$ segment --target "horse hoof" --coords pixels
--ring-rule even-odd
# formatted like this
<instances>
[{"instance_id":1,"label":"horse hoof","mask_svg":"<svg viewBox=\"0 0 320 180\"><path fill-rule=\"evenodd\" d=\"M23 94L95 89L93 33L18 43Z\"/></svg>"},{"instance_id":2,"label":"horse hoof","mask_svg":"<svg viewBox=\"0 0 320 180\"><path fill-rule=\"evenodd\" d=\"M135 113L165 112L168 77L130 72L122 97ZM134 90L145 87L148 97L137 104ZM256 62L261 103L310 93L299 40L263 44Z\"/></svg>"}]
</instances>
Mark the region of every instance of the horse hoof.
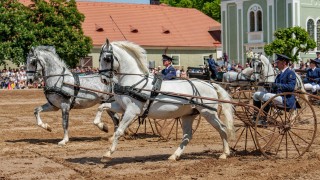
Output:
<instances>
[{"instance_id":1,"label":"horse hoof","mask_svg":"<svg viewBox=\"0 0 320 180\"><path fill-rule=\"evenodd\" d=\"M108 162L113 158L105 156L104 156L101 158L101 162L106 163L104 162Z\"/></svg>"},{"instance_id":2,"label":"horse hoof","mask_svg":"<svg viewBox=\"0 0 320 180\"><path fill-rule=\"evenodd\" d=\"M46 130L50 132L52 132L52 128L47 124L46 125Z\"/></svg>"},{"instance_id":3,"label":"horse hoof","mask_svg":"<svg viewBox=\"0 0 320 180\"><path fill-rule=\"evenodd\" d=\"M108 129L108 127L107 126L103 126L102 132L103 131L107 133L109 132Z\"/></svg>"},{"instance_id":4,"label":"horse hoof","mask_svg":"<svg viewBox=\"0 0 320 180\"><path fill-rule=\"evenodd\" d=\"M225 154L221 154L223 155L220 155L219 159L226 159L227 157L227 155Z\"/></svg>"},{"instance_id":5,"label":"horse hoof","mask_svg":"<svg viewBox=\"0 0 320 180\"><path fill-rule=\"evenodd\" d=\"M174 156L176 155L172 155L167 159L173 161L178 161L179 159L179 157Z\"/></svg>"},{"instance_id":6,"label":"horse hoof","mask_svg":"<svg viewBox=\"0 0 320 180\"><path fill-rule=\"evenodd\" d=\"M67 142L68 141L63 140L59 142L58 145L61 146L65 146Z\"/></svg>"}]
</instances>

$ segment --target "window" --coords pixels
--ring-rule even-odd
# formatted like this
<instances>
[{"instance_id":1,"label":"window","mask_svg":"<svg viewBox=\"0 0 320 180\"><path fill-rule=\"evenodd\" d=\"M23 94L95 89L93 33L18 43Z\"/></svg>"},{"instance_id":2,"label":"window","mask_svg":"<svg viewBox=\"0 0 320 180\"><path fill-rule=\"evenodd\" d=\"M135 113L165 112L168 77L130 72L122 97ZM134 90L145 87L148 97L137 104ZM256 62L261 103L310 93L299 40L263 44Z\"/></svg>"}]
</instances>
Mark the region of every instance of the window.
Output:
<instances>
[{"instance_id":1,"label":"window","mask_svg":"<svg viewBox=\"0 0 320 180\"><path fill-rule=\"evenodd\" d=\"M249 9L248 19L249 21L249 31L251 32L262 31L262 22L263 18L262 9L260 5L254 4Z\"/></svg>"},{"instance_id":2,"label":"window","mask_svg":"<svg viewBox=\"0 0 320 180\"><path fill-rule=\"evenodd\" d=\"M257 23L258 27L258 31L262 31L262 13L263 12L259 11L257 13L257 19L258 25Z\"/></svg>"},{"instance_id":3,"label":"window","mask_svg":"<svg viewBox=\"0 0 320 180\"><path fill-rule=\"evenodd\" d=\"M307 23L307 31L310 37L310 38L314 39L314 21L311 19L309 19Z\"/></svg>"},{"instance_id":4,"label":"window","mask_svg":"<svg viewBox=\"0 0 320 180\"><path fill-rule=\"evenodd\" d=\"M254 32L255 30L255 19L254 12L250 12L250 32Z\"/></svg>"},{"instance_id":5,"label":"window","mask_svg":"<svg viewBox=\"0 0 320 180\"><path fill-rule=\"evenodd\" d=\"M173 58L172 65L176 65L176 66L180 65L180 56L178 55L172 55L171 57Z\"/></svg>"}]
</instances>

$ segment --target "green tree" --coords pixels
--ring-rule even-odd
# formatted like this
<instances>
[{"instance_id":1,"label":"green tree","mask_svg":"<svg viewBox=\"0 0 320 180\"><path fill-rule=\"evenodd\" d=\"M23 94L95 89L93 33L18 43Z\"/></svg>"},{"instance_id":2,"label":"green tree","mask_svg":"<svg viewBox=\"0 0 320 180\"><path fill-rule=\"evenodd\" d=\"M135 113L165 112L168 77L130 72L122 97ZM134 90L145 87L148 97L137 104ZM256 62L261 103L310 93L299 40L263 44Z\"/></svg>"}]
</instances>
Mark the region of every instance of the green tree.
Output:
<instances>
[{"instance_id":1,"label":"green tree","mask_svg":"<svg viewBox=\"0 0 320 180\"><path fill-rule=\"evenodd\" d=\"M269 44L264 46L265 53L269 56L273 55L274 53L283 54L291 58L293 62L294 61L296 62L298 61L298 57L300 52L307 52L313 49L317 46L316 45L315 41L311 38L306 30L300 27L289 27L291 28L286 28L277 30L274 34L275 38L276 38L273 42Z\"/></svg>"},{"instance_id":2,"label":"green tree","mask_svg":"<svg viewBox=\"0 0 320 180\"><path fill-rule=\"evenodd\" d=\"M25 6L19 3L18 0L1 0L0 3L0 65L5 64L5 60L9 60L18 65L25 61L26 56L32 44L36 39L32 31L34 29L34 25L31 21L32 14L30 10Z\"/></svg>"},{"instance_id":3,"label":"green tree","mask_svg":"<svg viewBox=\"0 0 320 180\"><path fill-rule=\"evenodd\" d=\"M211 17L217 21L220 22L221 18L220 8L220 4L221 0L160 0L161 3L164 3L174 7L194 8L195 8L199 10L207 15Z\"/></svg>"},{"instance_id":4,"label":"green tree","mask_svg":"<svg viewBox=\"0 0 320 180\"><path fill-rule=\"evenodd\" d=\"M50 45L55 46L56 50L59 55L70 67L74 67L78 63L80 58L86 56L90 51L92 47L92 40L88 37L84 35L81 25L85 17L78 11L75 0L51 0L47 1L43 0L32 0L34 5L26 7L18 3L17 0L1 0L1 2L7 2L1 4L0 17L5 16L0 19L0 32L1 38L5 36L6 39L1 39L0 44L0 50L6 50L1 52L0 53L0 62L5 59L13 61L16 65L25 62L26 56L32 46L43 45Z\"/></svg>"},{"instance_id":5,"label":"green tree","mask_svg":"<svg viewBox=\"0 0 320 180\"><path fill-rule=\"evenodd\" d=\"M75 0L51 0L48 2L44 0L32 0L35 4L34 8L32 8L33 16L33 21L36 25L36 30L34 33L38 39L37 44L42 45L51 45L55 46L56 50L59 55L69 66L74 67L78 63L80 58L86 56L90 51L92 47L92 42L91 38L84 35L81 24L84 20L84 15L79 12L77 8Z\"/></svg>"}]
</instances>

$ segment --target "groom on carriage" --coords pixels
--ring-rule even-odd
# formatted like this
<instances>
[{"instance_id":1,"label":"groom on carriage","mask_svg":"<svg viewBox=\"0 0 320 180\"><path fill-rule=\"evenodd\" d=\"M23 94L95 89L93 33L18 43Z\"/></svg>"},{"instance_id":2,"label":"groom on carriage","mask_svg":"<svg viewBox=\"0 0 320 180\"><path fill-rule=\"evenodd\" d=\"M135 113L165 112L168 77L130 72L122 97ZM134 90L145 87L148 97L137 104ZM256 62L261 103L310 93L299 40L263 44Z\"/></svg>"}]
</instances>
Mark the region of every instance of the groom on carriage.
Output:
<instances>
[{"instance_id":1,"label":"groom on carriage","mask_svg":"<svg viewBox=\"0 0 320 180\"><path fill-rule=\"evenodd\" d=\"M170 80L176 78L176 71L174 67L172 65L173 58L170 57L166 55L162 55L163 64L165 67L166 68L161 71L163 79L164 80Z\"/></svg>"},{"instance_id":2,"label":"groom on carriage","mask_svg":"<svg viewBox=\"0 0 320 180\"><path fill-rule=\"evenodd\" d=\"M276 54L277 56L276 62L277 66L278 67L280 72L277 76L274 83L268 84L260 84L263 85L271 90L270 92L262 91L257 91L253 96L253 105L259 108L261 107L261 103L264 103L277 94L278 94L286 92L294 92L296 84L296 74L289 67L290 58L284 55L280 54ZM296 108L296 104L295 97L292 95L286 95L285 99L286 99L284 103L284 96L279 96L274 99L274 103L279 106L285 106L289 109L294 109ZM263 125L267 124L265 119L260 119L262 120L259 120L258 124ZM264 110L267 114L269 112L270 106L266 106ZM254 119L255 121L255 116Z\"/></svg>"}]
</instances>

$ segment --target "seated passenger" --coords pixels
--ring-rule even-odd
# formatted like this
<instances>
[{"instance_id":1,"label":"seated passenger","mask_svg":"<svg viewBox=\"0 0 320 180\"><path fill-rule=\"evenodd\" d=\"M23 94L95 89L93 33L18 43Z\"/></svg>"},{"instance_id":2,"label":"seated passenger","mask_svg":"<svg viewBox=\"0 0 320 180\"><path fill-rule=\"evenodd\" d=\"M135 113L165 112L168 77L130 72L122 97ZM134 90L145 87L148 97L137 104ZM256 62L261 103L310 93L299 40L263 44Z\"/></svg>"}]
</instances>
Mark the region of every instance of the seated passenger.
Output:
<instances>
[{"instance_id":1,"label":"seated passenger","mask_svg":"<svg viewBox=\"0 0 320 180\"><path fill-rule=\"evenodd\" d=\"M270 85L271 89L271 92L259 91L255 92L253 96L253 102L254 106L260 108L262 103L264 103L277 94L287 92L294 92L295 87L296 83L296 76L294 72L289 68L288 67L290 60L287 56L279 54L275 54L277 55L276 63L278 68L280 72L277 76L275 80L275 82ZM286 95L285 103L286 102L285 106L289 109L291 109L296 108L295 97L291 95ZM278 105L284 105L284 97L282 96L278 96L278 97L274 99L274 103ZM267 113L269 111L270 107L266 106L267 107L263 110ZM265 123L263 119L261 123L261 124ZM255 121L255 116L254 119Z\"/></svg>"},{"instance_id":2,"label":"seated passenger","mask_svg":"<svg viewBox=\"0 0 320 180\"><path fill-rule=\"evenodd\" d=\"M176 71L174 67L172 65L172 60L174 60L170 57L166 55L162 55L163 64L166 68L161 71L163 79L166 80L170 80L176 78Z\"/></svg>"},{"instance_id":3,"label":"seated passenger","mask_svg":"<svg viewBox=\"0 0 320 180\"><path fill-rule=\"evenodd\" d=\"M304 86L306 90L311 90L313 94L317 94L317 90L319 90L320 88L319 84L320 82L320 68L317 68L317 61L313 60L311 60L310 63L310 68L307 70L306 77L303 81L304 82Z\"/></svg>"}]
</instances>

